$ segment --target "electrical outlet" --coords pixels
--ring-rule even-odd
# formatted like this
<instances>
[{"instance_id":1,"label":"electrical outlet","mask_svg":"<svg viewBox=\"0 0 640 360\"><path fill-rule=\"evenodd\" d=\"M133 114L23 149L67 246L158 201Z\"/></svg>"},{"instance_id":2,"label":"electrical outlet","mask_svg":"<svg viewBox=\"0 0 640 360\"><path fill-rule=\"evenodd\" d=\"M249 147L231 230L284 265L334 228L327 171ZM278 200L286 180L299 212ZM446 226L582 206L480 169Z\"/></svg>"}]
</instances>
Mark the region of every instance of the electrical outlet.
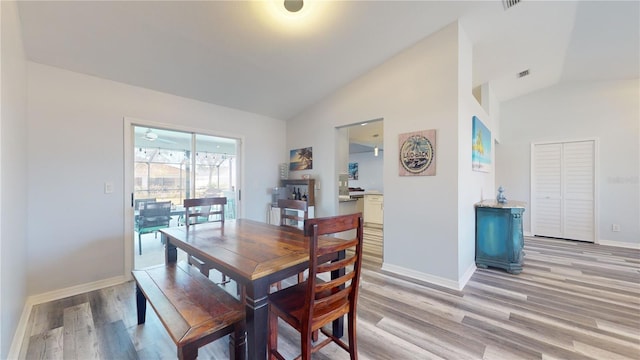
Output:
<instances>
[{"instance_id":1,"label":"electrical outlet","mask_svg":"<svg viewBox=\"0 0 640 360\"><path fill-rule=\"evenodd\" d=\"M613 232L620 232L621 230L620 225L618 224L612 224L611 228Z\"/></svg>"}]
</instances>

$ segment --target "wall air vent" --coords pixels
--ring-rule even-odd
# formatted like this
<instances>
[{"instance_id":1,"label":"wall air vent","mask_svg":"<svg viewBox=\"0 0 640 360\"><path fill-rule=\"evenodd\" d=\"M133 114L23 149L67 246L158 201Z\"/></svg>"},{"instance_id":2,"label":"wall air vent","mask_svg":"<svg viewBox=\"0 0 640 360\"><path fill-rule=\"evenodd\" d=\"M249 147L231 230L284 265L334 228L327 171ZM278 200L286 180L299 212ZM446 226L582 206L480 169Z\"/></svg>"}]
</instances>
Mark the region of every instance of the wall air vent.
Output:
<instances>
[{"instance_id":1,"label":"wall air vent","mask_svg":"<svg viewBox=\"0 0 640 360\"><path fill-rule=\"evenodd\" d=\"M522 0L503 0L504 11L518 4Z\"/></svg>"},{"instance_id":2,"label":"wall air vent","mask_svg":"<svg viewBox=\"0 0 640 360\"><path fill-rule=\"evenodd\" d=\"M518 78L521 78L529 75L530 73L529 69L526 69L526 70L519 72L517 75Z\"/></svg>"}]
</instances>

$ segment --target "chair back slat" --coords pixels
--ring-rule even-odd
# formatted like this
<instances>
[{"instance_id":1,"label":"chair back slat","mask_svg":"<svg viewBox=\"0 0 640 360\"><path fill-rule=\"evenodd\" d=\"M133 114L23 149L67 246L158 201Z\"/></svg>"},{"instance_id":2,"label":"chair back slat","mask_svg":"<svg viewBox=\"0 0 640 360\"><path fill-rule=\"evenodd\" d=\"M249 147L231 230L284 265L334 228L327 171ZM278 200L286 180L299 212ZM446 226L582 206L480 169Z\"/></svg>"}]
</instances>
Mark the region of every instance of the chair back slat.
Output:
<instances>
[{"instance_id":1,"label":"chair back slat","mask_svg":"<svg viewBox=\"0 0 640 360\"><path fill-rule=\"evenodd\" d=\"M305 232L305 236L311 236L313 228L317 225L317 230L315 230L316 236L332 234L359 228L359 219L356 215L362 214L357 212L356 214L342 215L330 217L318 218L311 220L305 222L304 230Z\"/></svg>"},{"instance_id":2,"label":"chair back slat","mask_svg":"<svg viewBox=\"0 0 640 360\"><path fill-rule=\"evenodd\" d=\"M185 209L185 224L188 230L189 226L197 223L210 222L222 222L224 225L225 218L224 207L227 203L227 197L212 197L208 198L200 198L186 199L182 202Z\"/></svg>"},{"instance_id":3,"label":"chair back slat","mask_svg":"<svg viewBox=\"0 0 640 360\"><path fill-rule=\"evenodd\" d=\"M328 307L335 304L336 302L341 300L344 301L348 301L348 297L353 289L349 288L346 288L339 291L326 296L316 300L315 307L316 309L324 307Z\"/></svg>"},{"instance_id":4,"label":"chair back slat","mask_svg":"<svg viewBox=\"0 0 640 360\"><path fill-rule=\"evenodd\" d=\"M308 205L306 201L299 200L279 199L278 202L278 206L280 209L280 226L286 226L296 228L301 228L305 220L308 219ZM298 214L302 211L302 215Z\"/></svg>"},{"instance_id":5,"label":"chair back slat","mask_svg":"<svg viewBox=\"0 0 640 360\"><path fill-rule=\"evenodd\" d=\"M334 290L345 284L349 281L353 279L355 273L351 272L350 273L328 282L317 282L315 286L315 290L316 294L321 293L328 290Z\"/></svg>"},{"instance_id":6,"label":"chair back slat","mask_svg":"<svg viewBox=\"0 0 640 360\"><path fill-rule=\"evenodd\" d=\"M354 264L356 260L357 260L355 256L352 256L341 260L323 264L322 265L318 265L318 269L317 272L320 273L324 273L336 270Z\"/></svg>"}]
</instances>

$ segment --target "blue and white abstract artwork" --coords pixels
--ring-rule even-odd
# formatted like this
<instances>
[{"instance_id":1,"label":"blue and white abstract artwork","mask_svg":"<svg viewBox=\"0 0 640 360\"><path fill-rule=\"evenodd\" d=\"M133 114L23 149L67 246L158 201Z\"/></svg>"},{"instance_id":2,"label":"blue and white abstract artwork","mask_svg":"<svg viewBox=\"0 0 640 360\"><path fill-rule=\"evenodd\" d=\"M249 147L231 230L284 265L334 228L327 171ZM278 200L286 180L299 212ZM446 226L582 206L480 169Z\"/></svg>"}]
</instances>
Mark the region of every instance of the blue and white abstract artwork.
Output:
<instances>
[{"instance_id":1,"label":"blue and white abstract artwork","mask_svg":"<svg viewBox=\"0 0 640 360\"><path fill-rule=\"evenodd\" d=\"M474 116L472 118L473 123L472 126L472 169L475 171L486 172L490 172L492 168L492 159L491 148L492 142L491 133L478 117Z\"/></svg>"}]
</instances>

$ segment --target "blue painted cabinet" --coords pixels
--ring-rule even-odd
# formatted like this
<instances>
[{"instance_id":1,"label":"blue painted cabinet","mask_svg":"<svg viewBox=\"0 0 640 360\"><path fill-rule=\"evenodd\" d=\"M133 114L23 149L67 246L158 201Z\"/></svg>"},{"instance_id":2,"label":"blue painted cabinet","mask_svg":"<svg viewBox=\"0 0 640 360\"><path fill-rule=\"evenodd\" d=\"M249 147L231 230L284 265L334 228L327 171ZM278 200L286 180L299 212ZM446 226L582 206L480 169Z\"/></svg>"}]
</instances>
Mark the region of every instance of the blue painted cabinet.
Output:
<instances>
[{"instance_id":1,"label":"blue painted cabinet","mask_svg":"<svg viewBox=\"0 0 640 360\"><path fill-rule=\"evenodd\" d=\"M475 258L476 266L481 268L494 267L502 268L510 273L517 274L522 271L523 259L523 243L522 215L524 211L524 205L520 202L509 202L502 204L492 201L484 201L475 205L476 213L476 253Z\"/></svg>"}]
</instances>

